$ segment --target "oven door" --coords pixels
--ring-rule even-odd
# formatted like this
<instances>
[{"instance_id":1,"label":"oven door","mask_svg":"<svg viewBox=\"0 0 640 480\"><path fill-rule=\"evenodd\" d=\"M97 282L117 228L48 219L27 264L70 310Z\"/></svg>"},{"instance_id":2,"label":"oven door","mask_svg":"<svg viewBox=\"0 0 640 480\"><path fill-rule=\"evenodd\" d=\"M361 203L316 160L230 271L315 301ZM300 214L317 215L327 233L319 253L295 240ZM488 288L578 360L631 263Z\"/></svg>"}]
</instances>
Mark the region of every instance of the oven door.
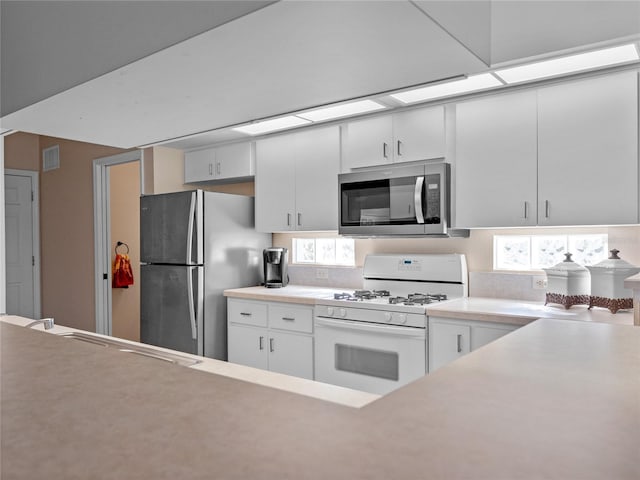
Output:
<instances>
[{"instance_id":1,"label":"oven door","mask_svg":"<svg viewBox=\"0 0 640 480\"><path fill-rule=\"evenodd\" d=\"M377 394L386 394L426 374L426 329L375 324L363 322L315 317L315 380Z\"/></svg>"}]
</instances>

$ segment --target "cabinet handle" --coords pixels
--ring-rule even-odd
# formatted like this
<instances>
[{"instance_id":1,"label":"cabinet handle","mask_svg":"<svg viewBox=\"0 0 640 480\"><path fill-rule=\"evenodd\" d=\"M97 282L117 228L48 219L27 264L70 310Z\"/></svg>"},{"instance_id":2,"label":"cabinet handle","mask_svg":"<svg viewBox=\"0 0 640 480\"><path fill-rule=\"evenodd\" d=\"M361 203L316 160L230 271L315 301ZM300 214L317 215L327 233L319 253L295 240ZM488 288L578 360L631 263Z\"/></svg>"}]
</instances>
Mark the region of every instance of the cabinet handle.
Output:
<instances>
[{"instance_id":1,"label":"cabinet handle","mask_svg":"<svg viewBox=\"0 0 640 480\"><path fill-rule=\"evenodd\" d=\"M264 349L263 342L264 338L265 337L261 336L259 338L259 349L262 350Z\"/></svg>"},{"instance_id":2,"label":"cabinet handle","mask_svg":"<svg viewBox=\"0 0 640 480\"><path fill-rule=\"evenodd\" d=\"M551 203L547 200L545 200L545 218L549 218L550 204Z\"/></svg>"},{"instance_id":3,"label":"cabinet handle","mask_svg":"<svg viewBox=\"0 0 640 480\"><path fill-rule=\"evenodd\" d=\"M302 226L302 222L301 217L302 219L301 213L298 213L297 216L297 224L298 226Z\"/></svg>"},{"instance_id":4,"label":"cabinet handle","mask_svg":"<svg viewBox=\"0 0 640 480\"><path fill-rule=\"evenodd\" d=\"M388 158L388 151L387 153L388 146L386 142L383 142L383 156L384 158Z\"/></svg>"},{"instance_id":5,"label":"cabinet handle","mask_svg":"<svg viewBox=\"0 0 640 480\"><path fill-rule=\"evenodd\" d=\"M282 320L289 321L295 321L295 318L291 317L282 317Z\"/></svg>"},{"instance_id":6,"label":"cabinet handle","mask_svg":"<svg viewBox=\"0 0 640 480\"><path fill-rule=\"evenodd\" d=\"M270 352L274 352L274 340L275 339L271 338L269 340L269 346Z\"/></svg>"},{"instance_id":7,"label":"cabinet handle","mask_svg":"<svg viewBox=\"0 0 640 480\"><path fill-rule=\"evenodd\" d=\"M209 175L213 175L213 164L210 163L209 166Z\"/></svg>"},{"instance_id":8,"label":"cabinet handle","mask_svg":"<svg viewBox=\"0 0 640 480\"><path fill-rule=\"evenodd\" d=\"M524 201L524 219L527 219L528 217L528 202L526 201Z\"/></svg>"},{"instance_id":9,"label":"cabinet handle","mask_svg":"<svg viewBox=\"0 0 640 480\"><path fill-rule=\"evenodd\" d=\"M402 143L399 139L397 142L397 154L398 156L402 156L401 149Z\"/></svg>"},{"instance_id":10,"label":"cabinet handle","mask_svg":"<svg viewBox=\"0 0 640 480\"><path fill-rule=\"evenodd\" d=\"M240 315L243 316L252 316L252 313L244 312L240 312Z\"/></svg>"},{"instance_id":11,"label":"cabinet handle","mask_svg":"<svg viewBox=\"0 0 640 480\"><path fill-rule=\"evenodd\" d=\"M221 174L221 164L222 163L218 162L216 164L216 172L218 175Z\"/></svg>"},{"instance_id":12,"label":"cabinet handle","mask_svg":"<svg viewBox=\"0 0 640 480\"><path fill-rule=\"evenodd\" d=\"M457 337L457 352L460 353L462 352L462 345L461 343L462 339L462 335L460 334L458 334Z\"/></svg>"},{"instance_id":13,"label":"cabinet handle","mask_svg":"<svg viewBox=\"0 0 640 480\"><path fill-rule=\"evenodd\" d=\"M289 213L287 213L287 226L291 226L291 214Z\"/></svg>"}]
</instances>

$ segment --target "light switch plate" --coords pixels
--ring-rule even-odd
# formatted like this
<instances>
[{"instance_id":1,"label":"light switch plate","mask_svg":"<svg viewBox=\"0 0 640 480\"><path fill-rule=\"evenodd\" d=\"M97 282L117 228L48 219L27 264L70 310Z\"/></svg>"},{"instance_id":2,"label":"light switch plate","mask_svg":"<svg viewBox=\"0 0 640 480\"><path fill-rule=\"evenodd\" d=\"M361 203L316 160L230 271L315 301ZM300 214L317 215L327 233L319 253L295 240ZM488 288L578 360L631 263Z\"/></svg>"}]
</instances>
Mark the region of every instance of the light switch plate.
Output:
<instances>
[{"instance_id":1,"label":"light switch plate","mask_svg":"<svg viewBox=\"0 0 640 480\"><path fill-rule=\"evenodd\" d=\"M326 268L316 268L316 279L328 279L328 269Z\"/></svg>"},{"instance_id":2,"label":"light switch plate","mask_svg":"<svg viewBox=\"0 0 640 480\"><path fill-rule=\"evenodd\" d=\"M547 288L547 280L546 276L538 275L532 277L532 287L533 289L542 290Z\"/></svg>"}]
</instances>

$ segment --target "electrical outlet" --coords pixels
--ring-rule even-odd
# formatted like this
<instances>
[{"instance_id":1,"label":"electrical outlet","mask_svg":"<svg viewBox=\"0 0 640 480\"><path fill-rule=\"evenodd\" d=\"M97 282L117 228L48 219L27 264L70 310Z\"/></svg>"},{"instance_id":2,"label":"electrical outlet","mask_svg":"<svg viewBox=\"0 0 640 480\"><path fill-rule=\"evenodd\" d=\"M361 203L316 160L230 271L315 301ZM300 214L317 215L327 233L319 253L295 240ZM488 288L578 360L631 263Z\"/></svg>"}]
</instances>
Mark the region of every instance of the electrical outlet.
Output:
<instances>
[{"instance_id":1,"label":"electrical outlet","mask_svg":"<svg viewBox=\"0 0 640 480\"><path fill-rule=\"evenodd\" d=\"M547 288L547 278L543 276L534 276L533 279L533 289L538 289L538 290Z\"/></svg>"},{"instance_id":2,"label":"electrical outlet","mask_svg":"<svg viewBox=\"0 0 640 480\"><path fill-rule=\"evenodd\" d=\"M316 279L328 279L328 269L326 268L316 268Z\"/></svg>"}]
</instances>

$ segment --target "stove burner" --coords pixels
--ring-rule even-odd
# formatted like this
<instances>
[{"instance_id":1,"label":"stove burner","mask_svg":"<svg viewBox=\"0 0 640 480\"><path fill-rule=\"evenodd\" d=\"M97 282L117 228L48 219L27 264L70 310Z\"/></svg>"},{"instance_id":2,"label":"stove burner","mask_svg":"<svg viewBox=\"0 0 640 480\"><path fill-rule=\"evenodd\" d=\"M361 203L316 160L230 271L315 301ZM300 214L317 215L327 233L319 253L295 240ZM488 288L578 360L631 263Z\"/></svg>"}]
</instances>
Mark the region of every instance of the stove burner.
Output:
<instances>
[{"instance_id":1,"label":"stove burner","mask_svg":"<svg viewBox=\"0 0 640 480\"><path fill-rule=\"evenodd\" d=\"M389 304L396 304L413 305L418 304L420 305L429 304L435 301L447 300L446 294L427 294L416 293L412 294L409 294L408 297L389 297Z\"/></svg>"},{"instance_id":2,"label":"stove burner","mask_svg":"<svg viewBox=\"0 0 640 480\"><path fill-rule=\"evenodd\" d=\"M368 300L381 297L386 297L390 295L388 290L383 290L356 290L353 295L355 297L360 300Z\"/></svg>"},{"instance_id":3,"label":"stove burner","mask_svg":"<svg viewBox=\"0 0 640 480\"><path fill-rule=\"evenodd\" d=\"M334 293L334 299L337 300L348 300L352 298L352 295L348 293L344 292L342 293Z\"/></svg>"}]
</instances>

